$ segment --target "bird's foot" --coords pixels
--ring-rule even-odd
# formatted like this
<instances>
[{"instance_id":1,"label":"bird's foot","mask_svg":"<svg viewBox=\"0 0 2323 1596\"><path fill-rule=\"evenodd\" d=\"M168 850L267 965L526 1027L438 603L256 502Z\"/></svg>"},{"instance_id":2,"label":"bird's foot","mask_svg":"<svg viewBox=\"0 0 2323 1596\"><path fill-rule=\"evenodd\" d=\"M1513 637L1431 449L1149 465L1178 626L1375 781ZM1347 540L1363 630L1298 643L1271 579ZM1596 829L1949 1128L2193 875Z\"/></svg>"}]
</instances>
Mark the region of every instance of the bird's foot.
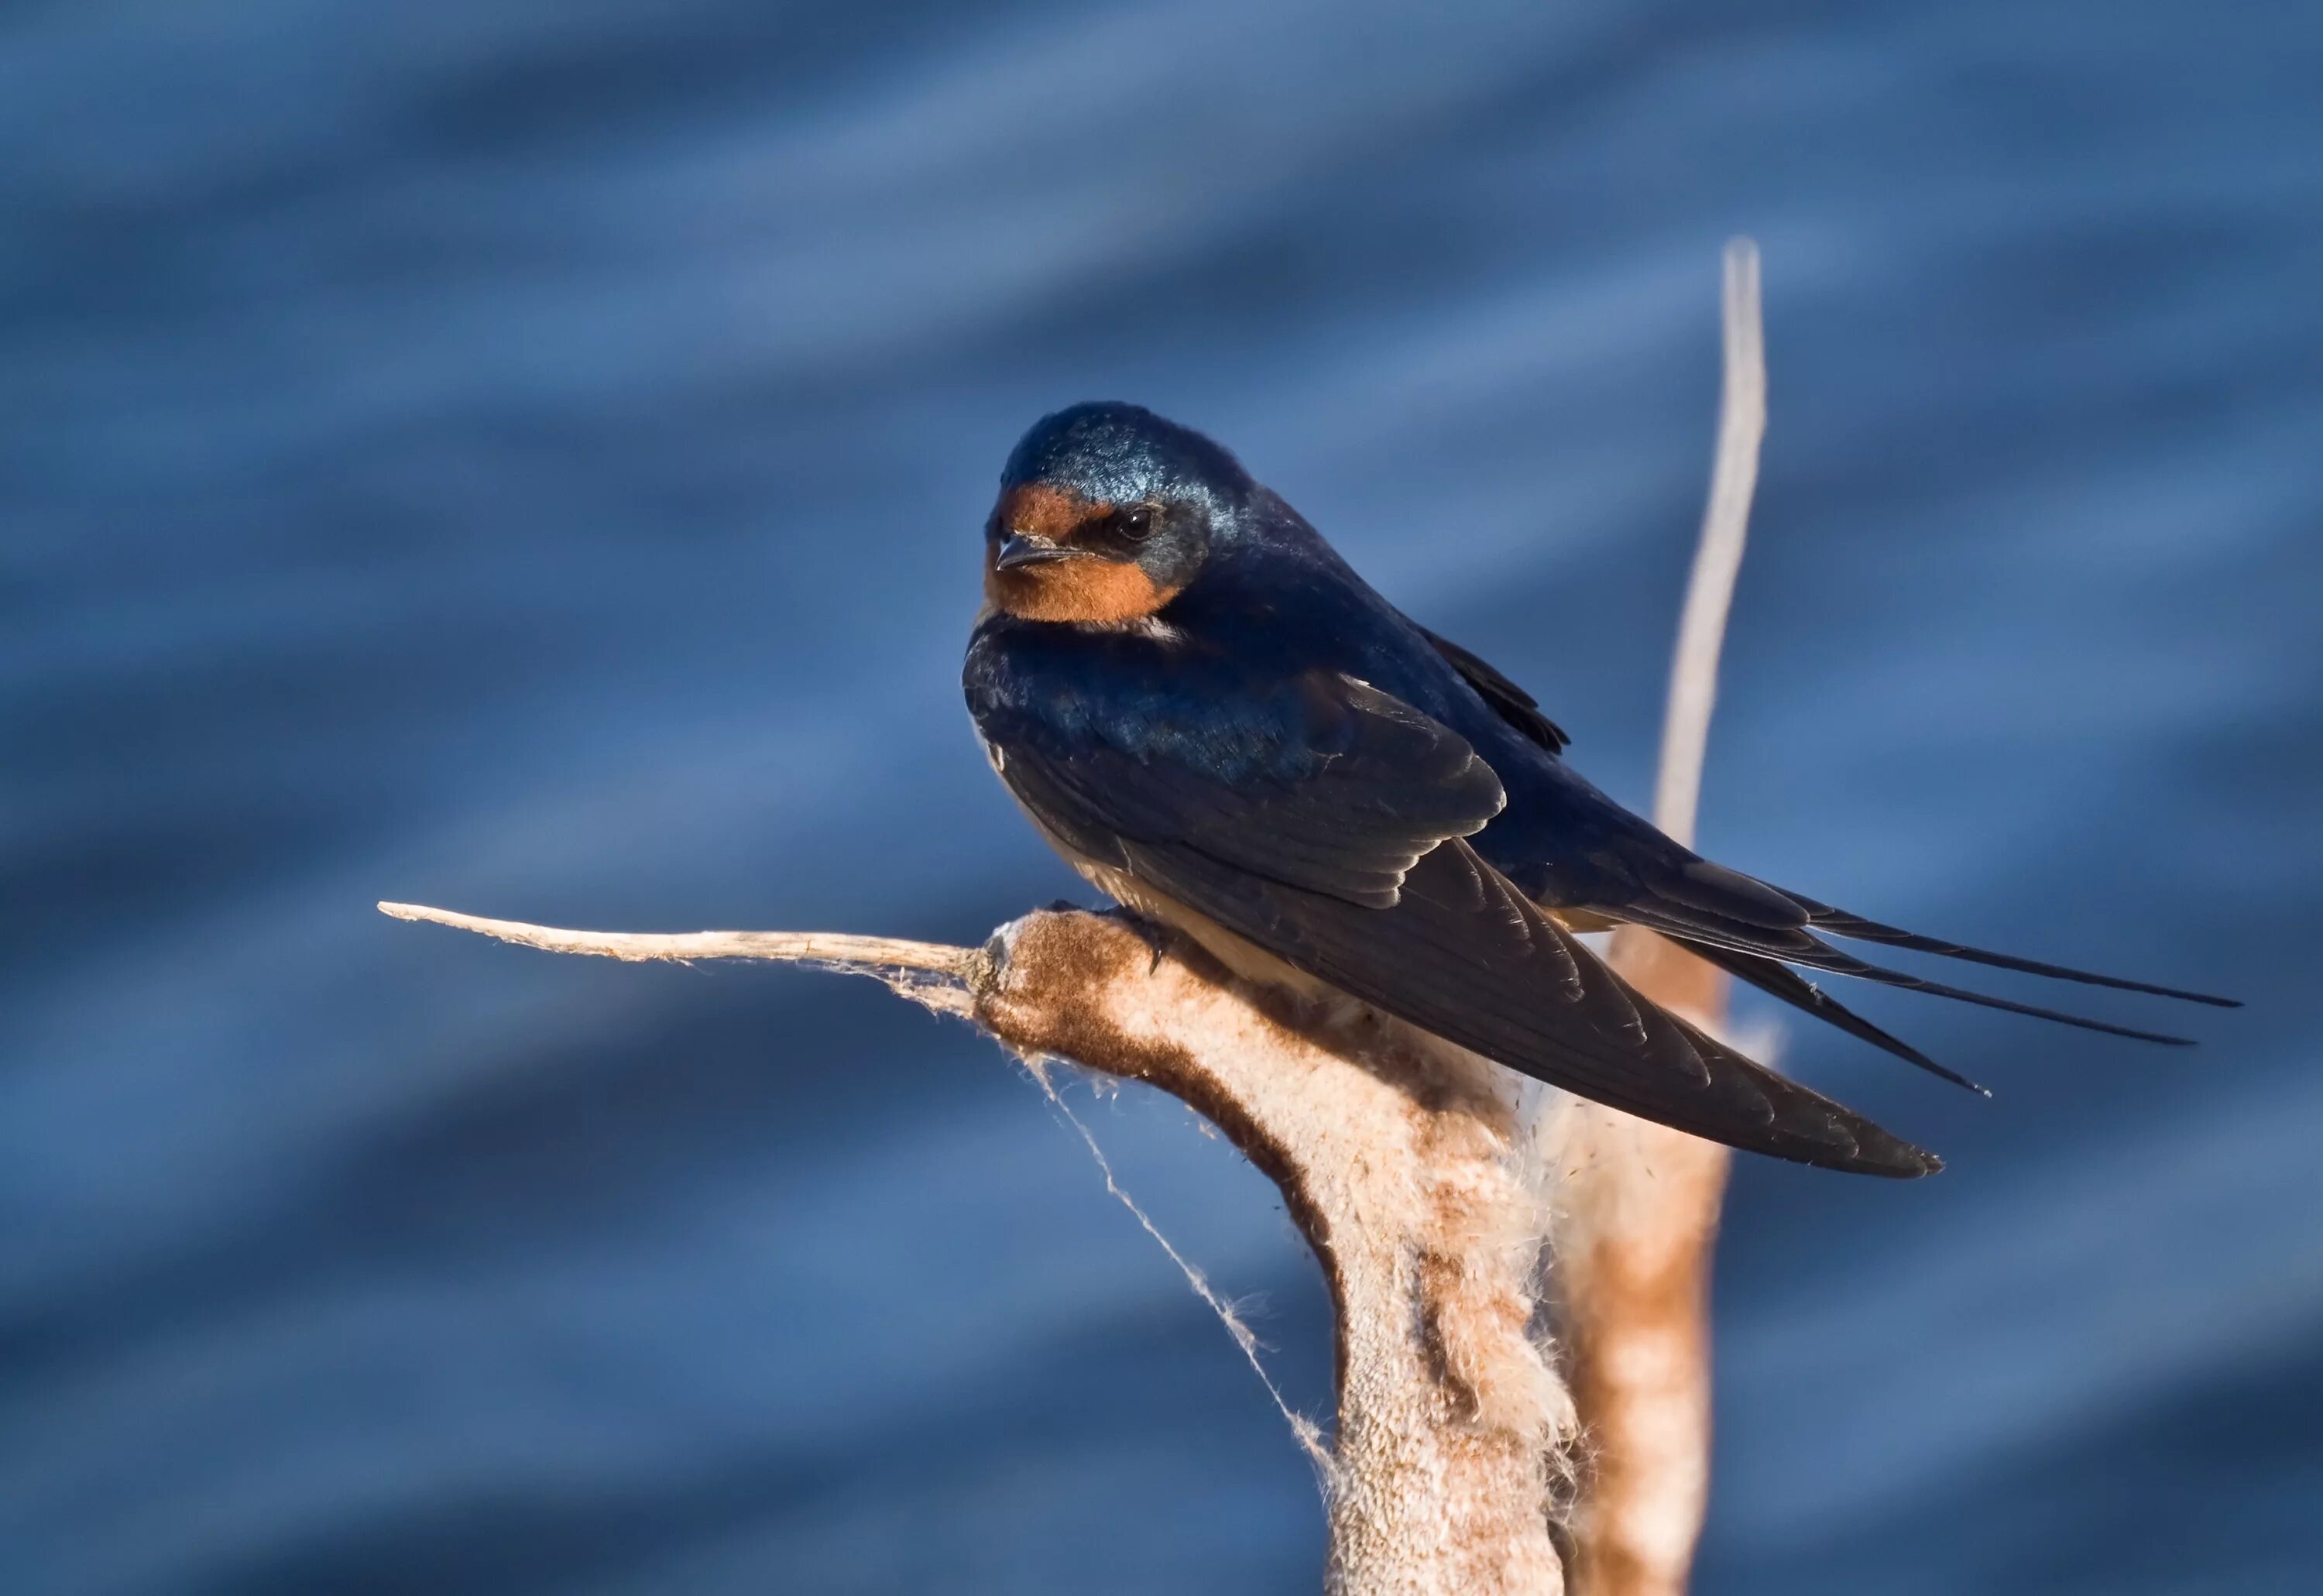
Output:
<instances>
[{"instance_id":1,"label":"bird's foot","mask_svg":"<svg viewBox=\"0 0 2323 1596\"><path fill-rule=\"evenodd\" d=\"M1173 947L1173 933L1167 926L1124 908L1116 908L1111 912L1111 916L1139 937L1148 947L1152 955L1148 971L1149 977L1156 972Z\"/></svg>"}]
</instances>

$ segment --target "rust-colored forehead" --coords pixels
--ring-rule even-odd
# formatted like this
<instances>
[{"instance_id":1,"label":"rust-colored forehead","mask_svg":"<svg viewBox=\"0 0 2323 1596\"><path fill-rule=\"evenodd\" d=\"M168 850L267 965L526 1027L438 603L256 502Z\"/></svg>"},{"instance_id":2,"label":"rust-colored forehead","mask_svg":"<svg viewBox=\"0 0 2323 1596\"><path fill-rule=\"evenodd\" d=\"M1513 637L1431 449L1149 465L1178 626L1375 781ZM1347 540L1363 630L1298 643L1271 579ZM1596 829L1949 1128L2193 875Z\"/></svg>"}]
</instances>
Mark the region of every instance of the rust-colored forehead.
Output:
<instances>
[{"instance_id":1,"label":"rust-colored forehead","mask_svg":"<svg viewBox=\"0 0 2323 1596\"><path fill-rule=\"evenodd\" d=\"M1091 500L1069 490L1047 483L1034 482L1019 485L1004 492L996 513L1002 533L1026 533L1057 541L1066 540L1074 530L1091 518L1109 514L1114 507L1109 500Z\"/></svg>"}]
</instances>

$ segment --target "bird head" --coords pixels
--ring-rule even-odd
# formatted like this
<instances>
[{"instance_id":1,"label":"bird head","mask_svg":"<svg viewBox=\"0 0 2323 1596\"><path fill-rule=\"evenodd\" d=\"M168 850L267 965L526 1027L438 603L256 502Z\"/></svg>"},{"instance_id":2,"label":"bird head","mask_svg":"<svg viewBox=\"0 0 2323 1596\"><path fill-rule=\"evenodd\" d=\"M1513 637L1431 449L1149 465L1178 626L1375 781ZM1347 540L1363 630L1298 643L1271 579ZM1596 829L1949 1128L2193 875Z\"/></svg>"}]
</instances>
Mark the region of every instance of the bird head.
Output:
<instances>
[{"instance_id":1,"label":"bird head","mask_svg":"<svg viewBox=\"0 0 2323 1596\"><path fill-rule=\"evenodd\" d=\"M1154 615L1188 587L1255 490L1251 480L1229 453L1206 437L1133 405L1106 402L1077 405L1042 418L1020 440L1004 469L1000 495L987 527L986 591L994 607L1025 619L1116 626Z\"/></svg>"}]
</instances>

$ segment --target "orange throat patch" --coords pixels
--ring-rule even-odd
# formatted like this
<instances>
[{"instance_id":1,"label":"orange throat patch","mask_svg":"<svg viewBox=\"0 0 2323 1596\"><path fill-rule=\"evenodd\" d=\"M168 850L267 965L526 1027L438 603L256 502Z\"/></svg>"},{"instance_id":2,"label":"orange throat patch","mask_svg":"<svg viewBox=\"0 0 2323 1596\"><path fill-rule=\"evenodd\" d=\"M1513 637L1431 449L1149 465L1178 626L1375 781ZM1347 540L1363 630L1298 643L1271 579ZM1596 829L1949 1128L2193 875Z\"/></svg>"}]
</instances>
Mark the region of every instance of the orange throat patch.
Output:
<instances>
[{"instance_id":1,"label":"orange throat patch","mask_svg":"<svg viewBox=\"0 0 2323 1596\"><path fill-rule=\"evenodd\" d=\"M985 593L995 608L1019 618L1036 621L1117 625L1149 618L1175 597L1179 590L1159 585L1137 564L1088 555L1023 566L1004 572L994 568L992 554L987 553Z\"/></svg>"},{"instance_id":2,"label":"orange throat patch","mask_svg":"<svg viewBox=\"0 0 2323 1596\"><path fill-rule=\"evenodd\" d=\"M987 551L985 584L987 598L995 608L1021 619L1050 622L1119 625L1149 618L1177 595L1178 589L1162 587L1134 563L1088 555L1022 566L1004 572L994 569L992 552ZM995 512L1000 526L1069 546L1079 529L1112 513L1115 507L1046 483L1025 483L1009 491Z\"/></svg>"}]
</instances>

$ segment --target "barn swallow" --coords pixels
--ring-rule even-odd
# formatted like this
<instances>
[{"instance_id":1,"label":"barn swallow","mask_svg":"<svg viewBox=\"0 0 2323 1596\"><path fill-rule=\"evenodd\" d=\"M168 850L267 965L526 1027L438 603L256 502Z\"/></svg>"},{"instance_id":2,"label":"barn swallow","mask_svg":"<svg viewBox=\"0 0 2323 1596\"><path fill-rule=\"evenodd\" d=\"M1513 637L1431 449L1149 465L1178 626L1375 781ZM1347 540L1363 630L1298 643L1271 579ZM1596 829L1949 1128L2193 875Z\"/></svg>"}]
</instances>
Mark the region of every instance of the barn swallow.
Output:
<instances>
[{"instance_id":1,"label":"barn swallow","mask_svg":"<svg viewBox=\"0 0 2323 1596\"><path fill-rule=\"evenodd\" d=\"M1130 910L1180 929L1239 974L1305 991L1338 993L1543 1083L1735 1148L1837 1169L1908 1179L1935 1171L1941 1161L1841 1105L1773 1073L1636 992L1576 939L1575 931L1631 923L1671 938L1721 969L1916 1066L1982 1090L1835 1002L1790 967L1848 976L2150 1041L2184 1041L1955 987L1863 961L1826 939L1878 943L2048 977L2224 1006L2234 1001L1991 952L1875 922L1704 859L1602 793L1565 760L1568 738L1525 691L1476 656L1412 621L1367 585L1308 523L1211 439L1130 404L1090 402L1041 419L1009 455L986 532L985 601L965 657L965 696L993 766L1040 831L1087 879Z\"/></svg>"}]
</instances>

